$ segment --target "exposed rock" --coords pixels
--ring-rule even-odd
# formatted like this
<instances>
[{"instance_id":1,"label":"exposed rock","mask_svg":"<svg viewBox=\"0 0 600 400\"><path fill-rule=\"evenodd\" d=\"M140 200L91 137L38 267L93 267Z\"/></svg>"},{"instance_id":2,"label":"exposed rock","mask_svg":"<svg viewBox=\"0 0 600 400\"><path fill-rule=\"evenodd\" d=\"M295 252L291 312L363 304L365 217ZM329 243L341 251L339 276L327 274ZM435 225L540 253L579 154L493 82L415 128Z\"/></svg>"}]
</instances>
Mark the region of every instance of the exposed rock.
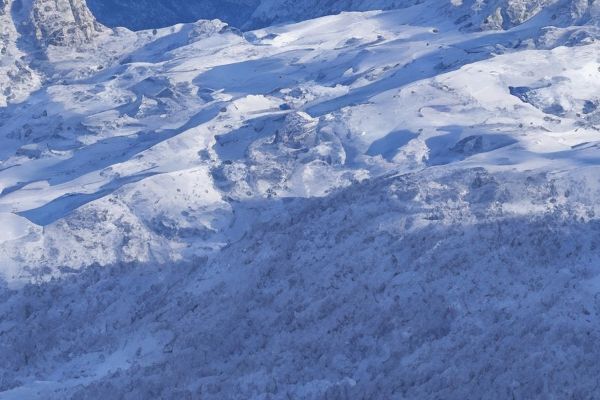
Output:
<instances>
[{"instance_id":1,"label":"exposed rock","mask_svg":"<svg viewBox=\"0 0 600 400\"><path fill-rule=\"evenodd\" d=\"M93 39L94 35L102 30L102 26L98 23L87 7L85 0L35 0L32 6L30 17L30 22L33 28L37 41L43 46L47 46L51 45L60 46L80 45L83 43L89 42Z\"/></svg>"},{"instance_id":2,"label":"exposed rock","mask_svg":"<svg viewBox=\"0 0 600 400\"><path fill-rule=\"evenodd\" d=\"M522 0L497 0L493 1L470 0L454 3L452 12L459 14L457 23L468 29L479 29L490 30L509 29L524 23L544 13L546 18L544 22L548 25L555 25L559 26L584 23L595 17L598 9L598 2L594 0L536 0L532 1Z\"/></svg>"}]
</instances>

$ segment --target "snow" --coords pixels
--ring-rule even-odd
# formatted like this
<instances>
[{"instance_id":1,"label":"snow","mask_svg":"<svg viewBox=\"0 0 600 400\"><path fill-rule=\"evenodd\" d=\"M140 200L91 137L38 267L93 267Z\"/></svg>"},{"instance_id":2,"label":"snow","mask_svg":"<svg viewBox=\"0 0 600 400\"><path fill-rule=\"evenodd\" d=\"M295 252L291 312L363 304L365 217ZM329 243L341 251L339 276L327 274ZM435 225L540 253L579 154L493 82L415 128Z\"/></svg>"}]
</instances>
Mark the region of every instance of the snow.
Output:
<instances>
[{"instance_id":1,"label":"snow","mask_svg":"<svg viewBox=\"0 0 600 400\"><path fill-rule=\"evenodd\" d=\"M0 64L0 398L251 398L592 398L597 380L598 270L600 64L595 2L559 1L526 2L514 0L488 2L334 1L323 7L309 1L294 8L286 0L255 2L247 26L262 28L242 32L218 20L204 20L137 32L99 25L80 0L62 4L33 19L29 10L45 10L46 1L36 0L19 12L0 13L5 51ZM17 30L23 22L35 30Z\"/></svg>"},{"instance_id":2,"label":"snow","mask_svg":"<svg viewBox=\"0 0 600 400\"><path fill-rule=\"evenodd\" d=\"M4 242L18 239L28 234L31 223L27 219L23 218L11 213L0 213L0 226L2 226L2 230L0 233L0 242Z\"/></svg>"}]
</instances>

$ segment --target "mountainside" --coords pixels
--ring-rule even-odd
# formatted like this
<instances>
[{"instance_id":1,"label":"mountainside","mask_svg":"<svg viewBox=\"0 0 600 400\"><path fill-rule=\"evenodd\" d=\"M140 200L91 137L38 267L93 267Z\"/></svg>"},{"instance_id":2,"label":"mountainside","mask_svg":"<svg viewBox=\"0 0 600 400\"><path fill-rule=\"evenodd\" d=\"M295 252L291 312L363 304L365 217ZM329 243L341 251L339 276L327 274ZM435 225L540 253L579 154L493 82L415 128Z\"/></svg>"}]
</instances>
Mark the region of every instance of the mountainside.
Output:
<instances>
[{"instance_id":1,"label":"mountainside","mask_svg":"<svg viewBox=\"0 0 600 400\"><path fill-rule=\"evenodd\" d=\"M129 0L113 0L109 1L89 0L90 6L99 19L110 26L123 26L133 29L144 29L162 27L181 22L193 22L199 19L220 19L238 28L253 29L267 26L277 23L305 20L346 11L356 11L400 9L423 3L423 0L332 0L328 1L314 0L299 1L285 0L231 0L227 1L205 0L198 0L174 2L163 2L156 0L133 1ZM441 12L445 18L453 18L456 24L466 29L507 29L518 25L542 13L552 25L567 25L584 23L597 16L598 12L597 2L593 0L488 0L448 0L446 1L428 2L433 8L422 17L430 18Z\"/></svg>"},{"instance_id":2,"label":"mountainside","mask_svg":"<svg viewBox=\"0 0 600 400\"><path fill-rule=\"evenodd\" d=\"M207 0L171 1L149 0L87 0L93 13L104 23L110 26L123 26L133 30L157 28L165 27L179 23L189 23L201 19L220 19L235 26L241 26L245 24L258 4L260 0Z\"/></svg>"},{"instance_id":3,"label":"mountainside","mask_svg":"<svg viewBox=\"0 0 600 400\"><path fill-rule=\"evenodd\" d=\"M91 41L102 29L101 25L96 22L95 18L89 10L84 0L34 0L29 11L29 24L41 46L46 46L53 45L58 46L79 45Z\"/></svg>"},{"instance_id":4,"label":"mountainside","mask_svg":"<svg viewBox=\"0 0 600 400\"><path fill-rule=\"evenodd\" d=\"M366 1L226 3L202 3L205 11L220 15L242 6L244 32L217 18L140 31L107 27L96 20L83 0L0 0L0 338L0 399L201 398L205 399L510 398L593 398L596 390L600 311L598 258L600 142L600 54L597 1ZM185 11L118 2L132 12L133 26L161 25ZM112 17L116 3L102 3Z\"/></svg>"},{"instance_id":5,"label":"mountainside","mask_svg":"<svg viewBox=\"0 0 600 400\"><path fill-rule=\"evenodd\" d=\"M492 0L488 1L476 0L454 0L450 1L425 2L430 5L430 10L423 15L424 20L431 18L436 19L440 16L453 20L455 24L463 29L473 30L508 29L519 25L535 17L544 18L547 25L569 25L586 23L596 19L600 13L600 6L596 0ZM289 21L298 21L346 11L359 11L383 9L394 9L403 8L424 3L424 0L336 0L325 2L317 0L304 1L300 3L289 0L263 0L257 8L247 26L262 26Z\"/></svg>"},{"instance_id":6,"label":"mountainside","mask_svg":"<svg viewBox=\"0 0 600 400\"><path fill-rule=\"evenodd\" d=\"M89 10L84 0L1 0L0 5L0 26L2 30L0 38L0 106L4 106L9 102L19 102L25 100L30 93L39 88L47 69L52 69L53 65L43 65L52 47L66 48L68 53L88 44L106 28L99 24Z\"/></svg>"}]
</instances>

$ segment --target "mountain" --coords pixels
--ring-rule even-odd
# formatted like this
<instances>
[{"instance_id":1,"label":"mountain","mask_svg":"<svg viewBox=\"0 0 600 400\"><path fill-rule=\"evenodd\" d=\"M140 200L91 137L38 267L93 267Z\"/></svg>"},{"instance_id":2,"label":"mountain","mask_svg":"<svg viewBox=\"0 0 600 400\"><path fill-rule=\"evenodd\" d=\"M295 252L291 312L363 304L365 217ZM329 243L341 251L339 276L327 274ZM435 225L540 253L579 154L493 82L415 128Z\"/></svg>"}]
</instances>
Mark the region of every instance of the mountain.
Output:
<instances>
[{"instance_id":1,"label":"mountain","mask_svg":"<svg viewBox=\"0 0 600 400\"><path fill-rule=\"evenodd\" d=\"M253 29L280 23L305 20L346 11L356 11L400 9L423 3L423 0L332 0L324 2L319 0L309 0L300 2L289 0L231 0L227 1L203 0L161 2L156 0L131 1L127 0L114 0L108 1L90 0L90 7L102 22L110 26L123 26L133 29L145 29L163 27L182 22L193 22L199 19L220 19L234 26L246 29ZM565 25L578 24L585 22L598 13L596 1L583 0L492 0L488 1L476 0L449 0L428 3L432 6L432 11L426 14L425 19L435 16L437 10L467 29L508 29L524 22L539 14L544 14L549 23Z\"/></svg>"},{"instance_id":2,"label":"mountain","mask_svg":"<svg viewBox=\"0 0 600 400\"><path fill-rule=\"evenodd\" d=\"M111 26L122 26L135 30L165 27L179 23L192 22L201 19L220 19L236 26L243 26L251 16L260 0L230 0L224 1L206 0L176 1L144 0L133 1L129 0L88 0L91 11L105 24Z\"/></svg>"},{"instance_id":3,"label":"mountain","mask_svg":"<svg viewBox=\"0 0 600 400\"><path fill-rule=\"evenodd\" d=\"M0 4L0 23L2 27L2 36L0 36L0 53L2 57L0 61L0 105L4 105L8 102L21 101L26 98L29 93L39 88L45 74L41 65L47 57L51 47L65 48L71 51L89 43L106 28L99 24L89 10L84 0L34 0L29 2L21 0L3 0Z\"/></svg>"},{"instance_id":4,"label":"mountain","mask_svg":"<svg viewBox=\"0 0 600 400\"><path fill-rule=\"evenodd\" d=\"M467 12L475 13L477 22L486 28L499 29L508 29L521 24L535 17L545 18L548 25L569 25L586 23L597 16L600 9L596 1L580 0L539 0L535 1L515 0L500 0L488 2L473 0L461 3L457 8L466 8ZM465 14L462 18L466 19L469 14Z\"/></svg>"},{"instance_id":5,"label":"mountain","mask_svg":"<svg viewBox=\"0 0 600 400\"><path fill-rule=\"evenodd\" d=\"M481 29L509 29L519 25L535 17L546 18L546 25L569 25L585 23L597 17L600 12L600 7L596 1L580 0L493 0L489 1L475 0L454 0L450 1L426 2L431 6L431 10L423 16L427 18L436 18L436 15L442 15L464 29L476 30ZM325 2L314 0L304 1L300 3L289 0L263 0L257 8L247 26L253 27L260 26L265 26L275 23L304 20L330 14L334 14L344 11L355 11L400 9L423 3L423 0L336 0Z\"/></svg>"},{"instance_id":6,"label":"mountain","mask_svg":"<svg viewBox=\"0 0 600 400\"><path fill-rule=\"evenodd\" d=\"M88 42L98 33L102 31L102 26L96 22L95 18L89 10L84 0L35 0L27 2L20 0L3 0L3 9L4 21L8 26L12 25L17 32L21 37L21 41L26 41L30 35L35 39L40 47L57 46L73 46Z\"/></svg>"},{"instance_id":7,"label":"mountain","mask_svg":"<svg viewBox=\"0 0 600 400\"><path fill-rule=\"evenodd\" d=\"M594 398L598 373L599 271L600 66L596 2L571 1L363 1L245 3L252 9L243 32L216 18L139 31L103 25L82 1L1 2L0 114L0 399L202 398L208 399L498 398ZM145 26L147 8L130 19Z\"/></svg>"},{"instance_id":8,"label":"mountain","mask_svg":"<svg viewBox=\"0 0 600 400\"><path fill-rule=\"evenodd\" d=\"M46 46L53 45L57 46L78 45L91 41L95 35L102 31L101 25L96 22L95 18L89 10L84 0L34 0L30 10L25 9L22 11L28 13L27 23L42 46Z\"/></svg>"}]
</instances>

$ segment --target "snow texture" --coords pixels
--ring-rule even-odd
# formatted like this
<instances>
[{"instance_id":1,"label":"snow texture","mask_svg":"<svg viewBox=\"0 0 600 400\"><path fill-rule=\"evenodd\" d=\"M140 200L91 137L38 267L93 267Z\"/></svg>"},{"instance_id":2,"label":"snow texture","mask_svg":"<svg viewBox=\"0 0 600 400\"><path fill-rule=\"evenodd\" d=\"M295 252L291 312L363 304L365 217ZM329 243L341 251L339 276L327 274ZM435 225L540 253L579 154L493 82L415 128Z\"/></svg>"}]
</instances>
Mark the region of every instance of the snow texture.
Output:
<instances>
[{"instance_id":1,"label":"snow texture","mask_svg":"<svg viewBox=\"0 0 600 400\"><path fill-rule=\"evenodd\" d=\"M206 3L196 12L224 18L239 5L245 16L241 21L202 20L138 32L99 23L83 1L0 0L0 399L334 399L595 398L598 388L600 201L600 54L597 1L408 1L404 0ZM132 27L162 26L188 10L172 4L170 15L158 5L118 1L105 3L97 20L105 22L118 6L133 11Z\"/></svg>"}]
</instances>

